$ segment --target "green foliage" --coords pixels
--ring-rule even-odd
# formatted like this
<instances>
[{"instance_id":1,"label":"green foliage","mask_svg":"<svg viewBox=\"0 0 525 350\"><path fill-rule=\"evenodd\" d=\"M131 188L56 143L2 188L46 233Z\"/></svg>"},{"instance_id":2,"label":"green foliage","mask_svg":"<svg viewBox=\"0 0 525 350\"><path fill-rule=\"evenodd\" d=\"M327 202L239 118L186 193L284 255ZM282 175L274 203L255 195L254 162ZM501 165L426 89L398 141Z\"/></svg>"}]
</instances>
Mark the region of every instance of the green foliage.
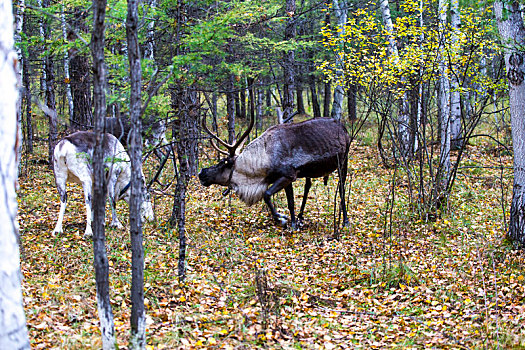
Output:
<instances>
[{"instance_id":1,"label":"green foliage","mask_svg":"<svg viewBox=\"0 0 525 350\"><path fill-rule=\"evenodd\" d=\"M478 89L500 91L506 87L499 81L495 81L484 72L486 62L490 62L497 47L492 35L493 29L490 9L467 7L461 9L461 26L458 33L448 26L442 30L438 29L436 14L430 11L433 2L425 3L425 22L422 27L419 22L421 14L419 1L407 0L400 3L401 12L393 21L395 31L389 34L374 13L365 9L361 9L353 12L344 28L323 27L323 47L339 60L326 60L320 64L319 69L331 79L344 86L350 83L368 87L374 85L382 87L399 98L408 91L414 89L421 81L435 81L440 73L436 67L439 55L444 55L448 61L448 74L457 76L461 82L460 91L464 96L468 92L482 93ZM389 52L389 37L393 37L398 47L398 55Z\"/></svg>"}]
</instances>

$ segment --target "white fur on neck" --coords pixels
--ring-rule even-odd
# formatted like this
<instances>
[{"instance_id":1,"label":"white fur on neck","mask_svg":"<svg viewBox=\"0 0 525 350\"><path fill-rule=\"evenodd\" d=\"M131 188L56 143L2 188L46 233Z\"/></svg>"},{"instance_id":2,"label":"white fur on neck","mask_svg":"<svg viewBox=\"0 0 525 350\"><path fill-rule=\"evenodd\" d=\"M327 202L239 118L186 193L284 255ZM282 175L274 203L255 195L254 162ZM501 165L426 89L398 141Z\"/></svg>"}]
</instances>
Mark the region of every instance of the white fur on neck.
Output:
<instances>
[{"instance_id":1,"label":"white fur on neck","mask_svg":"<svg viewBox=\"0 0 525 350\"><path fill-rule=\"evenodd\" d=\"M239 197L246 205L251 206L259 201L263 198L264 192L268 189L268 184L264 182L264 178L260 177L249 177L234 171L231 184L233 189Z\"/></svg>"}]
</instances>

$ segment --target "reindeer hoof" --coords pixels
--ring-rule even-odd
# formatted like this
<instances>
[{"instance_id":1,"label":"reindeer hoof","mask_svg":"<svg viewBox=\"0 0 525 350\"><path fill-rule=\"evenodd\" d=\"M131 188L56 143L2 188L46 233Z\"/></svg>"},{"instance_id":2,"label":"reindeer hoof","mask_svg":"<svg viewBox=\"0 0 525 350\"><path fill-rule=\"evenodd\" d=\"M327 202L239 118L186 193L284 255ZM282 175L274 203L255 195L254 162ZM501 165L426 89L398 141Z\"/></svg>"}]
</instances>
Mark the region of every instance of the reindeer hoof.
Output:
<instances>
[{"instance_id":1,"label":"reindeer hoof","mask_svg":"<svg viewBox=\"0 0 525 350\"><path fill-rule=\"evenodd\" d=\"M288 217L285 215L277 213L274 219L279 226L286 227L286 226L288 222Z\"/></svg>"}]
</instances>

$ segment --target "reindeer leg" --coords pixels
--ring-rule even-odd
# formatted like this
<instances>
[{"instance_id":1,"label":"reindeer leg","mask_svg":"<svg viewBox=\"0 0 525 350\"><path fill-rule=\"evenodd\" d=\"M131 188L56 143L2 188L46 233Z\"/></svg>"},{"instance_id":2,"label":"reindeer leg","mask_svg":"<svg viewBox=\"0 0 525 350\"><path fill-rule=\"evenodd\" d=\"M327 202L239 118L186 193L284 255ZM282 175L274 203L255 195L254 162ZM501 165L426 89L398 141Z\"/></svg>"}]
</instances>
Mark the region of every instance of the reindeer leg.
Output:
<instances>
[{"instance_id":1,"label":"reindeer leg","mask_svg":"<svg viewBox=\"0 0 525 350\"><path fill-rule=\"evenodd\" d=\"M290 214L291 221L291 225L292 229L295 229L296 225L296 221L294 209L294 202L293 185L291 182L289 185L285 187L285 192L286 194L288 207Z\"/></svg>"},{"instance_id":2,"label":"reindeer leg","mask_svg":"<svg viewBox=\"0 0 525 350\"><path fill-rule=\"evenodd\" d=\"M115 172L114 176L111 177L109 182L108 185L108 197L110 204L112 215L112 220L110 224L110 228L111 227L119 229L123 229L124 227L120 222L117 215L116 211L116 207L117 197L119 194L115 192L115 188L117 180L117 177L120 172L116 171Z\"/></svg>"},{"instance_id":3,"label":"reindeer leg","mask_svg":"<svg viewBox=\"0 0 525 350\"><path fill-rule=\"evenodd\" d=\"M280 225L285 226L287 222L287 217L278 213L277 212L271 200L271 196L290 185L293 181L292 179L285 177L281 177L275 182L265 191L264 196L264 200L268 207L271 213L274 220Z\"/></svg>"},{"instance_id":4,"label":"reindeer leg","mask_svg":"<svg viewBox=\"0 0 525 350\"><path fill-rule=\"evenodd\" d=\"M92 184L91 179L87 180L87 179L83 181L82 182L84 193L85 202L86 210L86 227L84 235L84 237L92 237L93 235L92 226L92 209L91 205L92 195Z\"/></svg>"},{"instance_id":5,"label":"reindeer leg","mask_svg":"<svg viewBox=\"0 0 525 350\"><path fill-rule=\"evenodd\" d=\"M341 206L343 214L343 227L345 227L349 226L349 220L348 220L346 204L345 199L345 184L347 175L348 159L348 154L345 154L345 159L342 165L340 163L338 167L339 179L339 189L341 201Z\"/></svg>"},{"instance_id":6,"label":"reindeer leg","mask_svg":"<svg viewBox=\"0 0 525 350\"><path fill-rule=\"evenodd\" d=\"M303 215L306 203L308 196L309 191L311 187L312 181L311 183L311 178L306 178L305 184L303 197L301 207L300 212L297 218L298 218L299 221L303 221Z\"/></svg>"},{"instance_id":7,"label":"reindeer leg","mask_svg":"<svg viewBox=\"0 0 525 350\"><path fill-rule=\"evenodd\" d=\"M56 183L58 190L60 198L60 210L58 219L55 227L52 234L56 234L64 232L63 231L62 225L65 211L67 203L66 180L60 176L56 176Z\"/></svg>"}]
</instances>

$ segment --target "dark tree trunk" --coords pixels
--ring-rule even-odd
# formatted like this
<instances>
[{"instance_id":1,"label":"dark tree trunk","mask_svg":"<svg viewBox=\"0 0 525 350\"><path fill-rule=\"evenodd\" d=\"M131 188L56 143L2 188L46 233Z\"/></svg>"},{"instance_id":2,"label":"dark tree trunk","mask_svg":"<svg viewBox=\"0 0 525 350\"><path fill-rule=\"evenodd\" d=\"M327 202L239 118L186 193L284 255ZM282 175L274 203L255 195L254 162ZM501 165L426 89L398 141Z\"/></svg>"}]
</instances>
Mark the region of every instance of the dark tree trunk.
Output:
<instances>
[{"instance_id":1,"label":"dark tree trunk","mask_svg":"<svg viewBox=\"0 0 525 350\"><path fill-rule=\"evenodd\" d=\"M70 63L69 67L70 71L70 82L73 100L73 120L70 121L70 128L73 130L86 130L93 127L93 121L91 97L91 81L90 70L91 68L88 57L80 53L78 49L74 48L69 50ZM72 27L81 32L87 32L88 28L86 22L87 11L81 9L77 9L74 14L74 18ZM75 33L68 33L68 40L75 40Z\"/></svg>"},{"instance_id":2,"label":"dark tree trunk","mask_svg":"<svg viewBox=\"0 0 525 350\"><path fill-rule=\"evenodd\" d=\"M301 84L299 82L296 87L297 105L297 112L300 114L306 114L303 96L303 89Z\"/></svg>"},{"instance_id":3,"label":"dark tree trunk","mask_svg":"<svg viewBox=\"0 0 525 350\"><path fill-rule=\"evenodd\" d=\"M317 94L316 83L315 75L313 73L313 68L309 78L309 85L311 96L312 103L312 107L314 118L320 118L321 116L321 112Z\"/></svg>"},{"instance_id":4,"label":"dark tree trunk","mask_svg":"<svg viewBox=\"0 0 525 350\"><path fill-rule=\"evenodd\" d=\"M239 118L243 120L247 119L246 118L246 89L244 86L240 91L240 111Z\"/></svg>"},{"instance_id":5,"label":"dark tree trunk","mask_svg":"<svg viewBox=\"0 0 525 350\"><path fill-rule=\"evenodd\" d=\"M26 110L25 113L25 127L24 129L25 133L24 141L26 146L26 150L29 154L33 154L33 134L31 106L32 106L31 99L32 99L31 92L31 81L30 62L32 54L32 50L28 46L26 55L22 50L23 55L22 59L22 63L23 77L22 77L24 89L25 105ZM22 28L23 32L27 37L31 36L28 23L28 16L26 10L24 13L23 25Z\"/></svg>"},{"instance_id":6,"label":"dark tree trunk","mask_svg":"<svg viewBox=\"0 0 525 350\"><path fill-rule=\"evenodd\" d=\"M256 90L257 92L256 122L256 138L257 136L257 131L262 129L263 121L263 113L264 93L262 89L262 87L258 86Z\"/></svg>"},{"instance_id":7,"label":"dark tree trunk","mask_svg":"<svg viewBox=\"0 0 525 350\"><path fill-rule=\"evenodd\" d=\"M177 226L179 234L179 256L178 273L180 282L184 281L185 277L186 240L185 229L185 220L186 198L187 186L191 176L190 161L188 154L191 154L191 150L194 140L198 138L197 129L192 126L199 120L199 106L196 92L189 88L179 84L176 89L172 89L172 108L176 111L177 119L173 129L173 132L179 165L179 170L177 173L177 183L174 196L174 203L171 216L169 222L172 227Z\"/></svg>"},{"instance_id":8,"label":"dark tree trunk","mask_svg":"<svg viewBox=\"0 0 525 350\"><path fill-rule=\"evenodd\" d=\"M295 54L293 50L289 50L284 54L283 61L284 80L283 89L282 107L283 109L283 119L286 120L295 112L293 91L294 89L295 67ZM285 30L285 40L290 41L294 40L296 36L296 20L294 16L295 15L296 7L295 0L286 0L286 13L290 15Z\"/></svg>"},{"instance_id":9,"label":"dark tree trunk","mask_svg":"<svg viewBox=\"0 0 525 350\"><path fill-rule=\"evenodd\" d=\"M233 95L234 96L235 114L237 117L241 118L241 114L240 97L240 93L237 91L235 91ZM234 88L235 90L235 87Z\"/></svg>"},{"instance_id":10,"label":"dark tree trunk","mask_svg":"<svg viewBox=\"0 0 525 350\"><path fill-rule=\"evenodd\" d=\"M212 129L215 134L217 134L218 130L217 111L218 94L214 91L212 94L212 102L211 106L212 116Z\"/></svg>"},{"instance_id":11,"label":"dark tree trunk","mask_svg":"<svg viewBox=\"0 0 525 350\"><path fill-rule=\"evenodd\" d=\"M57 139L57 118L55 96L55 77L53 56L49 54L45 56L44 64L46 83L45 99L48 110L46 113L48 117L49 136L48 137L48 163L50 168L53 169L53 154ZM47 47L47 42L51 40L50 18L44 18L43 25L44 35ZM42 4L44 8L48 8L50 5L50 0L44 0Z\"/></svg>"},{"instance_id":12,"label":"dark tree trunk","mask_svg":"<svg viewBox=\"0 0 525 350\"><path fill-rule=\"evenodd\" d=\"M55 96L54 66L53 57L47 56L45 60L46 82L46 103L48 110L47 114L48 118L49 133L48 142L48 155L49 167L53 169L53 156L54 148L57 142L57 118Z\"/></svg>"},{"instance_id":13,"label":"dark tree trunk","mask_svg":"<svg viewBox=\"0 0 525 350\"><path fill-rule=\"evenodd\" d=\"M248 85L248 95L249 111L250 119L254 119L256 118L255 107L255 79L250 77L247 81Z\"/></svg>"},{"instance_id":14,"label":"dark tree trunk","mask_svg":"<svg viewBox=\"0 0 525 350\"><path fill-rule=\"evenodd\" d=\"M265 115L269 115L272 107L272 100L271 87L268 86L266 90L265 97L266 107L266 111Z\"/></svg>"},{"instance_id":15,"label":"dark tree trunk","mask_svg":"<svg viewBox=\"0 0 525 350\"><path fill-rule=\"evenodd\" d=\"M325 82L324 87L324 92L323 111L323 117L327 117L326 118L330 117L330 113L331 95L331 86L330 82Z\"/></svg>"},{"instance_id":16,"label":"dark tree trunk","mask_svg":"<svg viewBox=\"0 0 525 350\"><path fill-rule=\"evenodd\" d=\"M105 231L104 227L105 213L105 198L107 183L105 178L103 150L103 137L104 120L106 112L106 99L105 95L106 73L104 61L104 23L106 7L106 0L100 0L93 3L93 13L92 54L93 59L95 122L96 143L93 156L93 174L94 178L92 199L93 215L93 238L94 264L97 292L97 299L103 346L104 349L113 349L115 344L114 325L109 293L109 267L105 245Z\"/></svg>"},{"instance_id":17,"label":"dark tree trunk","mask_svg":"<svg viewBox=\"0 0 525 350\"><path fill-rule=\"evenodd\" d=\"M348 111L349 121L353 122L357 120L357 89L357 85L353 84L349 84L347 91L347 105Z\"/></svg>"},{"instance_id":18,"label":"dark tree trunk","mask_svg":"<svg viewBox=\"0 0 525 350\"><path fill-rule=\"evenodd\" d=\"M146 325L144 299L144 254L142 224L140 214L141 206L144 200L144 186L142 174L142 151L141 94L141 81L142 77L138 36L138 0L128 0L126 29L128 48L128 58L130 69L130 119L132 126L130 133L130 145L129 149L131 162L130 211L130 229L132 257L131 311L130 326L131 326L130 349L145 349L146 343Z\"/></svg>"},{"instance_id":19,"label":"dark tree trunk","mask_svg":"<svg viewBox=\"0 0 525 350\"><path fill-rule=\"evenodd\" d=\"M232 145L235 141L235 117L234 94L235 96L234 89L234 77L230 74L227 85L227 90L226 94L227 102L227 106L228 128L228 142Z\"/></svg>"}]
</instances>

